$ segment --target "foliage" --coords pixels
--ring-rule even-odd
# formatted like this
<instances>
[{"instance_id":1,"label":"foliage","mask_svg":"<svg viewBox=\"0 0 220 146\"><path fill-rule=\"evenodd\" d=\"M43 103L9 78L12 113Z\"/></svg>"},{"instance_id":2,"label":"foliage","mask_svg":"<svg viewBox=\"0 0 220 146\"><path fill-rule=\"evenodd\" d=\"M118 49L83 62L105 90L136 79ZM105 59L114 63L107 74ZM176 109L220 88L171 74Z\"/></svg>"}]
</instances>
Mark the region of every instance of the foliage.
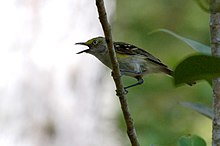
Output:
<instances>
[{"instance_id":1,"label":"foliage","mask_svg":"<svg viewBox=\"0 0 220 146\"><path fill-rule=\"evenodd\" d=\"M175 84L177 85L183 83L188 83L203 79L208 80L210 80L216 78L220 76L220 58L218 57L211 56L205 55L193 55L195 56L191 56L185 59L181 62L178 65L175 70L174 74Z\"/></svg>"},{"instance_id":2,"label":"foliage","mask_svg":"<svg viewBox=\"0 0 220 146\"><path fill-rule=\"evenodd\" d=\"M153 31L149 34L151 34L157 32L164 32L171 35L175 37L183 42L184 42L190 46L190 47L196 51L198 51L198 52L206 54L211 55L211 49L210 47L198 42L191 39L189 39L185 37L179 35L169 30L165 29L158 29Z\"/></svg>"},{"instance_id":3,"label":"foliage","mask_svg":"<svg viewBox=\"0 0 220 146\"><path fill-rule=\"evenodd\" d=\"M183 136L179 139L178 144L180 146L206 146L206 142L200 137L196 135L186 135L188 136Z\"/></svg>"},{"instance_id":4,"label":"foliage","mask_svg":"<svg viewBox=\"0 0 220 146\"><path fill-rule=\"evenodd\" d=\"M213 117L213 110L210 108L202 104L195 103L185 102L180 102L180 104L186 107L194 110L195 111L196 111L201 114L209 118L210 119L214 118Z\"/></svg>"},{"instance_id":5,"label":"foliage","mask_svg":"<svg viewBox=\"0 0 220 146\"><path fill-rule=\"evenodd\" d=\"M202 55L195 55L187 58L180 62L176 68L174 74L175 84L177 85L181 83L188 83L193 82L197 80L205 79L209 81L210 80L216 78L220 76L220 58L212 56ZM179 39L187 44L193 49L201 53L211 55L211 48L203 44L198 42L176 34L174 32L164 29L159 29L154 31L151 33L160 32L164 32L169 34Z\"/></svg>"}]
</instances>

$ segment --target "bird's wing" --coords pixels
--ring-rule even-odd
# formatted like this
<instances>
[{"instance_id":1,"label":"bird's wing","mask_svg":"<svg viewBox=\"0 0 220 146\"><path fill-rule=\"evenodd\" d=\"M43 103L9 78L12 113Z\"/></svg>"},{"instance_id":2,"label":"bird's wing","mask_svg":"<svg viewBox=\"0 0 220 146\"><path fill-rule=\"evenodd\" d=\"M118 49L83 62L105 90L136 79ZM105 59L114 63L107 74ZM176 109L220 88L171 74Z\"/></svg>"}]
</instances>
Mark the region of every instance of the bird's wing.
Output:
<instances>
[{"instance_id":1,"label":"bird's wing","mask_svg":"<svg viewBox=\"0 0 220 146\"><path fill-rule=\"evenodd\" d=\"M138 55L146 57L146 59L162 66L167 67L167 66L163 64L160 60L152 55L146 51L133 45L127 43L121 42L114 42L114 47L116 52L120 54L134 55Z\"/></svg>"}]
</instances>

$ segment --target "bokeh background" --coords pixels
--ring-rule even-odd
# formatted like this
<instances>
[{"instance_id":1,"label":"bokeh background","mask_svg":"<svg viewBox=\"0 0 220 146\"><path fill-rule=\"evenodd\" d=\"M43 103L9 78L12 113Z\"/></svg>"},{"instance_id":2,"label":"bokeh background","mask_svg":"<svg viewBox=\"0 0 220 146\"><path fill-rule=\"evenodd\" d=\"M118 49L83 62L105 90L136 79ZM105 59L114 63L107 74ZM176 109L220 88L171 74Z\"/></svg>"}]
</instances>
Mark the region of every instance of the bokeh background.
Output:
<instances>
[{"instance_id":1,"label":"bokeh background","mask_svg":"<svg viewBox=\"0 0 220 146\"><path fill-rule=\"evenodd\" d=\"M0 70L0 146L7 146L89 146L126 146L130 145L128 140L119 102L115 94L115 89L110 70L100 63L95 57L86 54L76 55L76 52L86 48L74 44L103 34L98 18L95 1L87 0L9 0L0 2ZM151 31L160 28L168 29L188 38L196 40L207 45L209 44L209 14L203 11L194 0L140 0L136 1L124 0L105 0L109 18L111 22L114 40L128 42L136 45L148 51L159 58L172 69L184 58L195 53L190 47L173 37L161 32L149 35ZM204 138L209 146L211 144L211 120L178 104L184 101L204 104L211 107L212 101L212 90L207 82L201 81L192 87L185 85L175 88L172 78L163 74L156 74L145 77L145 83L141 86L130 89L127 97L140 142L142 146L153 144L168 146L175 146L179 137L190 134L196 134ZM135 82L135 80L128 77L122 77L125 85Z\"/></svg>"}]
</instances>

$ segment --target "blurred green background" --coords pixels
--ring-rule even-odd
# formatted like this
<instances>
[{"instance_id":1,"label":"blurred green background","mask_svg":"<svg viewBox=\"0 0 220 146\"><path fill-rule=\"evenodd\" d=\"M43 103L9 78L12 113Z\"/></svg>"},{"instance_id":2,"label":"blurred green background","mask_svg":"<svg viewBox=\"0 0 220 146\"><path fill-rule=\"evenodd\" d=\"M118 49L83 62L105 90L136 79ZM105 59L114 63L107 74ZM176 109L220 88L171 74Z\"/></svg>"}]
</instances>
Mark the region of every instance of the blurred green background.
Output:
<instances>
[{"instance_id":1,"label":"blurred green background","mask_svg":"<svg viewBox=\"0 0 220 146\"><path fill-rule=\"evenodd\" d=\"M135 1L127 0L118 0L116 6L117 7L112 26L113 34L115 40L128 42L145 49L155 56L159 58L172 69L182 60L188 56L196 53L188 46L182 42L171 36L162 32L156 33L152 35L148 35L148 33L155 29L162 28L168 29L180 35L198 41L207 45L209 44L209 14L203 11L194 0L139 0ZM211 106L212 102L212 90L208 83L204 81L200 81L196 85L192 87L185 85L179 87L175 87L172 78L163 74L156 74L145 77L145 83L141 86L130 89L127 96L131 112L134 119L137 132L141 146L148 146L151 144L156 144L166 146L175 146L177 141L180 136L188 134L196 134L204 138L209 146L211 144L211 120L195 112L180 105L179 102L186 101L196 103L200 103ZM125 124L121 114L118 114L120 131L125 138L125 145L130 145L127 140ZM125 76L123 79L125 86L137 81Z\"/></svg>"}]
</instances>

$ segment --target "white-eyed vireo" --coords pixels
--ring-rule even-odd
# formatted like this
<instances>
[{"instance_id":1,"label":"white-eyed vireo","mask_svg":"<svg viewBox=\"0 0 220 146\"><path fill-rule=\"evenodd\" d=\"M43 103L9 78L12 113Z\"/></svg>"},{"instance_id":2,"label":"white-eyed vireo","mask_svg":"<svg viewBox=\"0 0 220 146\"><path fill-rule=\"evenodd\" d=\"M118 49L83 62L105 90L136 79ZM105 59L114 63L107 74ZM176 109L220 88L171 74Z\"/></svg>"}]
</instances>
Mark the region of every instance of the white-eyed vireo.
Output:
<instances>
[{"instance_id":1,"label":"white-eyed vireo","mask_svg":"<svg viewBox=\"0 0 220 146\"><path fill-rule=\"evenodd\" d=\"M127 89L134 86L142 84L144 81L142 77L147 74L154 73L158 73L162 72L168 74L168 75L172 75L172 71L157 58L152 55L146 51L133 45L127 43L121 42L114 42L113 44L119 64L121 75L124 75L136 78L138 82L129 86L125 87L125 89ZM106 41L104 37L96 37L85 42L75 43L78 45L84 45L89 47L89 49L84 50L77 53L78 54L85 53L83 52L88 53L93 55L97 58L105 65L111 69L112 69L111 61L109 55Z\"/></svg>"}]
</instances>

